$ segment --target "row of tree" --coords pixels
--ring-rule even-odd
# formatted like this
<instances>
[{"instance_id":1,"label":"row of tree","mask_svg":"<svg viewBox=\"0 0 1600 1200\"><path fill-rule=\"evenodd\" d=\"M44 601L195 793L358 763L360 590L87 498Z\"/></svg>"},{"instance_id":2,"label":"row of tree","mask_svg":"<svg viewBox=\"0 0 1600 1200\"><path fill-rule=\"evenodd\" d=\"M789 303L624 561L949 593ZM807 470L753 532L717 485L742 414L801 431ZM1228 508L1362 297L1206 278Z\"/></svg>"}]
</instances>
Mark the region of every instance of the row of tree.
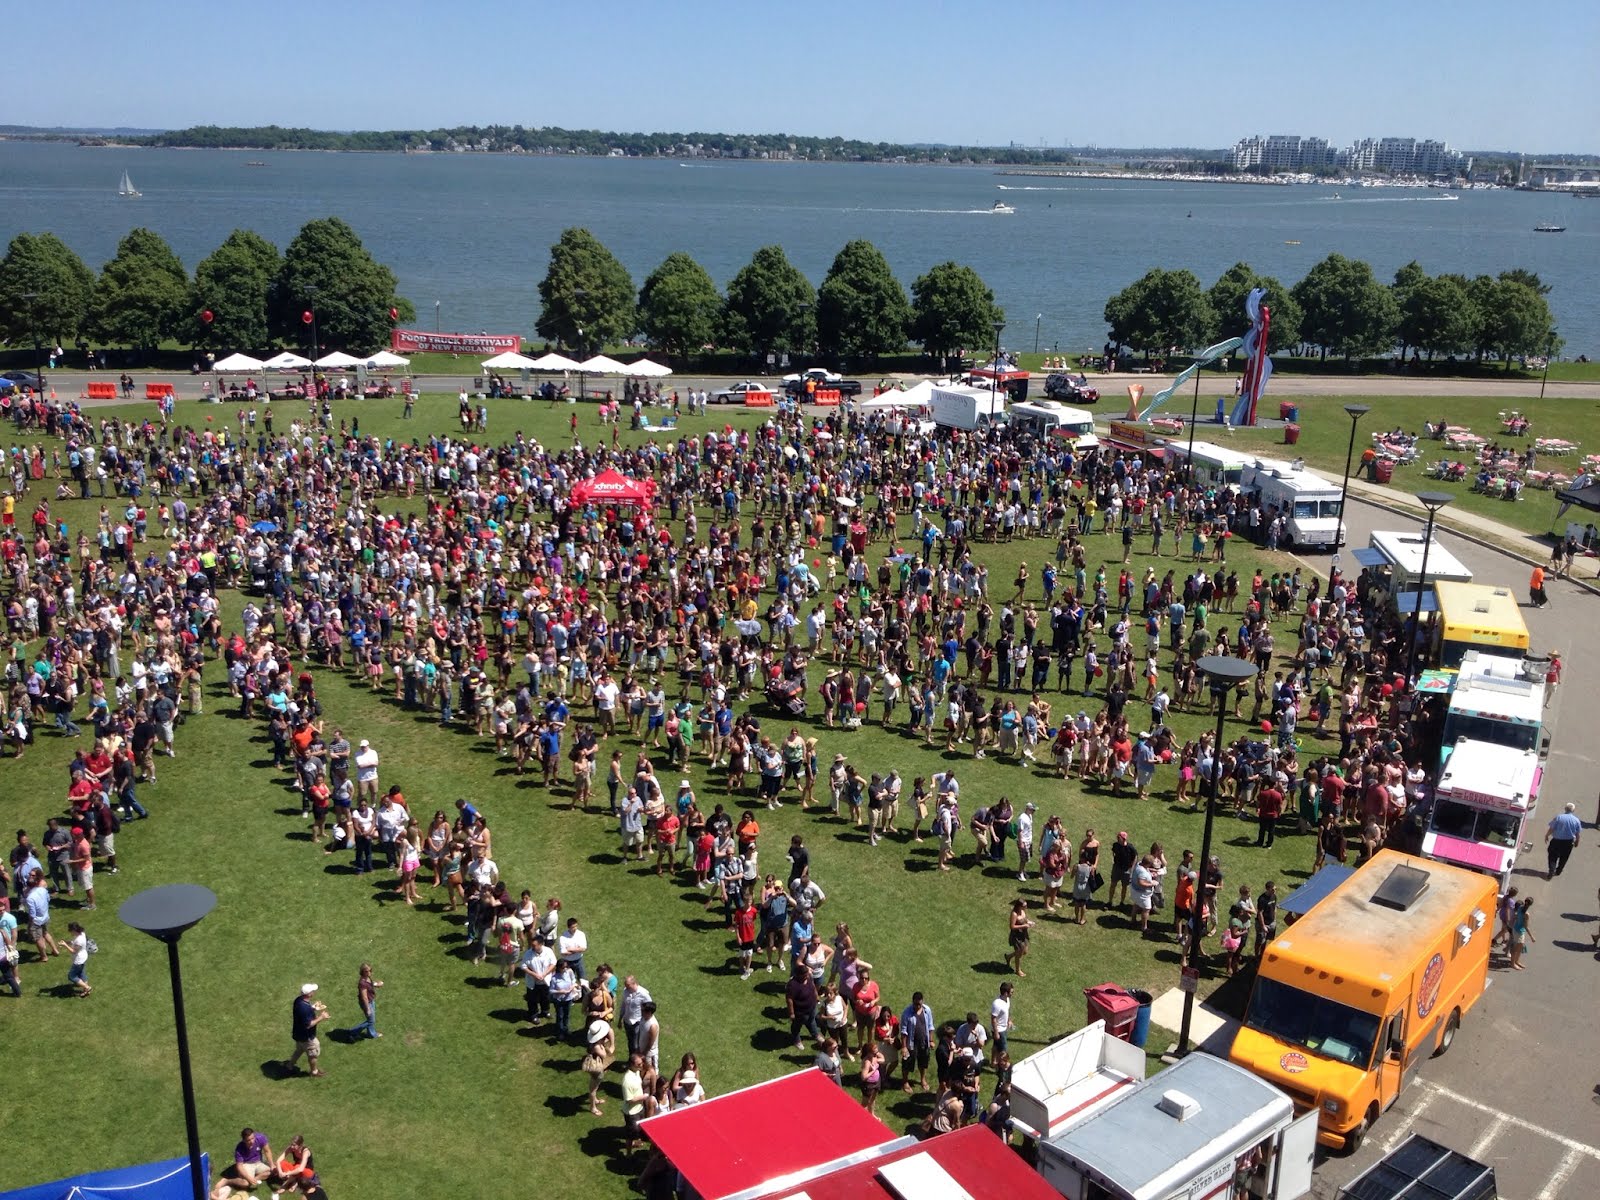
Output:
<instances>
[{"instance_id":1,"label":"row of tree","mask_svg":"<svg viewBox=\"0 0 1600 1200\"><path fill-rule=\"evenodd\" d=\"M140 227L125 236L98 276L56 235L22 233L13 238L0 265L0 332L10 343L91 341L148 351L169 338L198 347L256 352L278 342L303 348L311 340L304 314L314 313L319 347L365 353L387 343L393 323L415 319L414 307L398 294L394 272L372 258L351 227L335 217L308 221L283 252L255 232L238 229L198 265L192 278L164 238Z\"/></svg>"},{"instance_id":2,"label":"row of tree","mask_svg":"<svg viewBox=\"0 0 1600 1200\"><path fill-rule=\"evenodd\" d=\"M542 338L583 351L639 334L671 355L688 358L712 347L756 354L816 351L835 360L867 360L902 351L910 339L937 357L968 347L988 348L1004 315L991 290L973 269L953 262L940 263L914 281L909 298L881 252L870 241L853 240L840 251L819 288L813 286L776 245L760 248L721 293L707 271L686 253L673 253L650 274L636 294L625 266L587 229L571 228L552 247L548 271L538 287L542 310L534 328Z\"/></svg>"},{"instance_id":3,"label":"row of tree","mask_svg":"<svg viewBox=\"0 0 1600 1200\"><path fill-rule=\"evenodd\" d=\"M1269 349L1274 352L1292 350L1354 358L1395 355L1470 356L1480 360L1499 358L1509 364L1513 358L1554 353L1560 346L1546 297L1550 289L1532 272L1520 269L1470 278L1457 274L1428 275L1415 260L1400 268L1389 285L1379 281L1367 263L1334 253L1322 260L1291 288L1241 262L1229 268L1208 291L1191 271L1154 269L1106 301L1104 315L1114 344L1148 355L1193 349L1244 333L1249 324L1243 306L1251 289L1263 286L1271 316Z\"/></svg>"}]
</instances>

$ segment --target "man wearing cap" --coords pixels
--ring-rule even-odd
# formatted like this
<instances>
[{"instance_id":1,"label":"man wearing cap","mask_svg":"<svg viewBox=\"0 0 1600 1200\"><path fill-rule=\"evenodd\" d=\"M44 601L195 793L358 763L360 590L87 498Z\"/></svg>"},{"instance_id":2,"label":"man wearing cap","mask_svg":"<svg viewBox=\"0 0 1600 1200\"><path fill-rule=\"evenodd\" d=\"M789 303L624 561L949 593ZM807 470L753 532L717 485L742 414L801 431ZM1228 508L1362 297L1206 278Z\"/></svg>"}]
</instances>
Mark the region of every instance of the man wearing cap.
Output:
<instances>
[{"instance_id":1,"label":"man wearing cap","mask_svg":"<svg viewBox=\"0 0 1600 1200\"><path fill-rule=\"evenodd\" d=\"M354 761L357 771L357 793L371 802L378 802L378 776L379 756L366 739L361 739Z\"/></svg>"},{"instance_id":2,"label":"man wearing cap","mask_svg":"<svg viewBox=\"0 0 1600 1200\"><path fill-rule=\"evenodd\" d=\"M314 999L319 987L314 983L304 983L292 1005L292 1038L295 1044L295 1054L284 1064L288 1070L296 1070L301 1056L307 1056L311 1077L322 1077L325 1073L319 1069L320 1047L315 1028L329 1016L325 1007Z\"/></svg>"},{"instance_id":3,"label":"man wearing cap","mask_svg":"<svg viewBox=\"0 0 1600 1200\"><path fill-rule=\"evenodd\" d=\"M1158 759L1150 731L1141 731L1137 736L1137 743L1134 750L1134 767L1137 798L1142 799L1148 798L1149 790L1155 771Z\"/></svg>"}]
</instances>

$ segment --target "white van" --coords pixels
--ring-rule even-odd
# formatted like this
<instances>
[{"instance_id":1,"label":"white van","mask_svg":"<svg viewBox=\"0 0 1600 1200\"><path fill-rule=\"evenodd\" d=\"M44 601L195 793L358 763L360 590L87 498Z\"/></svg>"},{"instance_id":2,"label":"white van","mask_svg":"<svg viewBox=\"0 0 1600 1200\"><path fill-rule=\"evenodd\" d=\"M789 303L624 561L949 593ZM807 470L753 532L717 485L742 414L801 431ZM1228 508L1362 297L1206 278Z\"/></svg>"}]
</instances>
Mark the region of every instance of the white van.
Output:
<instances>
[{"instance_id":1,"label":"white van","mask_svg":"<svg viewBox=\"0 0 1600 1200\"><path fill-rule=\"evenodd\" d=\"M1472 582L1473 572L1457 559L1435 536L1430 545L1423 532L1372 531L1367 548L1355 552L1354 556L1359 564L1374 571L1385 588L1398 600L1402 594L1439 581ZM1424 558L1427 568L1425 581L1423 575Z\"/></svg>"},{"instance_id":2,"label":"white van","mask_svg":"<svg viewBox=\"0 0 1600 1200\"><path fill-rule=\"evenodd\" d=\"M1286 517L1285 548L1335 550L1340 526L1341 488L1304 469L1299 459L1293 462L1258 458L1247 463L1239 483L1246 496L1256 495L1264 524L1280 513Z\"/></svg>"},{"instance_id":3,"label":"white van","mask_svg":"<svg viewBox=\"0 0 1600 1200\"><path fill-rule=\"evenodd\" d=\"M1088 450L1100 444L1094 433L1094 418L1088 411L1046 400L1011 404L1007 414L1008 423L1015 428L1026 430L1041 436L1054 436L1070 441L1075 448Z\"/></svg>"},{"instance_id":4,"label":"white van","mask_svg":"<svg viewBox=\"0 0 1600 1200\"><path fill-rule=\"evenodd\" d=\"M1181 470L1186 462L1192 462L1193 477L1204 486L1215 488L1239 485L1247 460L1243 453L1234 449L1199 440L1191 444L1181 436L1167 439L1164 451L1166 462Z\"/></svg>"}]
</instances>

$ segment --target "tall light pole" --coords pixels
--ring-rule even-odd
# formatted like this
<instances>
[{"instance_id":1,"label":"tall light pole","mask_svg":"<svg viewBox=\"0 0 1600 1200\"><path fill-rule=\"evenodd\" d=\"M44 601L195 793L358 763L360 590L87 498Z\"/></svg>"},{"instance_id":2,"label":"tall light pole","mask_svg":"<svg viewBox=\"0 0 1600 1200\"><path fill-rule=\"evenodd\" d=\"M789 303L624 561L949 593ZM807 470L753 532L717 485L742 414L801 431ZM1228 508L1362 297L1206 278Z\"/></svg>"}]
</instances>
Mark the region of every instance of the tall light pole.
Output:
<instances>
[{"instance_id":1,"label":"tall light pole","mask_svg":"<svg viewBox=\"0 0 1600 1200\"><path fill-rule=\"evenodd\" d=\"M587 361L584 344L585 332L581 324L575 325L578 341L577 349L580 361ZM573 288L574 307L579 307L578 303L588 294L585 288ZM584 398L586 379L586 372L580 369L580 389L577 399L581 402Z\"/></svg>"},{"instance_id":2,"label":"tall light pole","mask_svg":"<svg viewBox=\"0 0 1600 1200\"><path fill-rule=\"evenodd\" d=\"M1417 587L1407 648L1405 677L1408 691L1414 676L1414 667L1422 613L1422 597L1427 584L1428 559L1437 511L1452 501L1454 497L1452 493L1430 492L1417 493L1416 498L1427 509L1428 515L1425 530L1421 574Z\"/></svg>"},{"instance_id":3,"label":"tall light pole","mask_svg":"<svg viewBox=\"0 0 1600 1200\"><path fill-rule=\"evenodd\" d=\"M1344 518L1348 492L1348 486L1353 460L1353 449L1357 425L1361 417L1370 411L1370 406L1361 404L1346 404L1344 409L1351 419L1351 426L1345 467L1341 485L1341 499L1333 553L1337 556L1344 539Z\"/></svg>"},{"instance_id":4,"label":"tall light pole","mask_svg":"<svg viewBox=\"0 0 1600 1200\"><path fill-rule=\"evenodd\" d=\"M436 299L435 304L435 328L436 334L440 332L441 328L441 301Z\"/></svg>"},{"instance_id":5,"label":"tall light pole","mask_svg":"<svg viewBox=\"0 0 1600 1200\"><path fill-rule=\"evenodd\" d=\"M305 290L308 298L308 311L310 315L311 351L309 357L312 363L311 372L311 395L306 399L314 404L317 398L317 374L316 361L319 356L318 347L316 300L318 289L314 286L307 286Z\"/></svg>"},{"instance_id":6,"label":"tall light pole","mask_svg":"<svg viewBox=\"0 0 1600 1200\"><path fill-rule=\"evenodd\" d=\"M1189 430L1188 456L1186 466L1186 482L1192 484L1193 480L1193 448L1195 440L1195 429L1198 417L1198 405L1201 382L1201 364L1196 363L1195 384L1193 393L1190 425Z\"/></svg>"},{"instance_id":7,"label":"tall light pole","mask_svg":"<svg viewBox=\"0 0 1600 1200\"><path fill-rule=\"evenodd\" d=\"M1540 400L1543 400L1548 376L1549 361L1554 352L1557 339L1557 330L1551 329L1548 336L1539 396Z\"/></svg>"},{"instance_id":8,"label":"tall light pole","mask_svg":"<svg viewBox=\"0 0 1600 1200\"><path fill-rule=\"evenodd\" d=\"M1042 313L1036 314L1036 329L1035 340L1033 350L1036 355L1039 349L1040 334L1042 323Z\"/></svg>"},{"instance_id":9,"label":"tall light pole","mask_svg":"<svg viewBox=\"0 0 1600 1200\"><path fill-rule=\"evenodd\" d=\"M992 322L994 333L994 343L991 378L991 397L990 412L992 421L995 407L995 396L998 386L998 376L1000 372L1000 343L1001 335L1005 326L1005 322L998 319Z\"/></svg>"},{"instance_id":10,"label":"tall light pole","mask_svg":"<svg viewBox=\"0 0 1600 1200\"><path fill-rule=\"evenodd\" d=\"M28 313L30 329L34 344L36 375L34 391L43 398L43 358L36 312L36 304L39 294L35 292L22 293L21 299L28 301Z\"/></svg>"},{"instance_id":11,"label":"tall light pole","mask_svg":"<svg viewBox=\"0 0 1600 1200\"><path fill-rule=\"evenodd\" d=\"M148 889L131 897L120 906L118 916L126 924L167 944L173 1002L193 1200L204 1200L207 1193L207 1179L202 1164L179 961L178 942L184 932L196 925L216 907L217 897L208 889L194 884L172 884Z\"/></svg>"},{"instance_id":12,"label":"tall light pole","mask_svg":"<svg viewBox=\"0 0 1600 1200\"><path fill-rule=\"evenodd\" d=\"M1252 662L1229 656L1212 655L1201 658L1196 665L1209 681L1211 693L1217 707L1217 717L1209 793L1206 797L1204 824L1198 879L1191 910L1188 951L1182 955L1184 1003L1177 1053L1180 1057L1188 1053L1194 1000L1198 985L1198 951L1203 931L1202 902L1206 874L1210 862L1215 807L1220 784L1222 749L1228 694L1256 675L1258 670Z\"/></svg>"}]
</instances>

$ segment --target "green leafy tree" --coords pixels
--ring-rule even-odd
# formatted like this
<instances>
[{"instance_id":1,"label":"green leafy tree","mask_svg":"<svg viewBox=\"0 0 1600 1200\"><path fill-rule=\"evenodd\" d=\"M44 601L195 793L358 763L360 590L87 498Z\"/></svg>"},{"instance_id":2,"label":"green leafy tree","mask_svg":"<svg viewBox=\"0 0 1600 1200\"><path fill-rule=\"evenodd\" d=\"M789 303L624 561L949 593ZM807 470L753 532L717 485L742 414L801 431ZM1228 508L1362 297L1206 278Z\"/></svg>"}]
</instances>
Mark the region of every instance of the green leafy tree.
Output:
<instances>
[{"instance_id":1,"label":"green leafy tree","mask_svg":"<svg viewBox=\"0 0 1600 1200\"><path fill-rule=\"evenodd\" d=\"M1113 341L1147 354L1197 346L1206 340L1215 322L1211 307L1197 277L1188 270L1171 271L1155 268L1107 301L1104 312Z\"/></svg>"},{"instance_id":2,"label":"green leafy tree","mask_svg":"<svg viewBox=\"0 0 1600 1200\"><path fill-rule=\"evenodd\" d=\"M15 342L49 341L62 342L72 338L83 327L95 284L94 274L56 235L20 233L13 238L0 265L0 336Z\"/></svg>"},{"instance_id":3,"label":"green leafy tree","mask_svg":"<svg viewBox=\"0 0 1600 1200\"><path fill-rule=\"evenodd\" d=\"M722 317L722 342L735 348L756 353L804 350L815 342L815 290L802 273L790 263L780 246L772 245L757 249L750 262L729 281Z\"/></svg>"},{"instance_id":4,"label":"green leafy tree","mask_svg":"<svg viewBox=\"0 0 1600 1200\"><path fill-rule=\"evenodd\" d=\"M1396 331L1404 353L1408 346L1427 353L1430 360L1437 354L1455 354L1473 349L1476 336L1476 315L1468 290L1459 277L1445 275L1424 279L1408 288L1399 303L1399 320Z\"/></svg>"},{"instance_id":5,"label":"green leafy tree","mask_svg":"<svg viewBox=\"0 0 1600 1200\"><path fill-rule=\"evenodd\" d=\"M1416 260L1412 260L1396 271L1391 287L1396 304L1397 312L1404 314L1407 299L1412 291L1430 278ZM1406 327L1403 319L1397 328L1400 356L1403 360L1411 346L1406 334Z\"/></svg>"},{"instance_id":6,"label":"green leafy tree","mask_svg":"<svg viewBox=\"0 0 1600 1200\"><path fill-rule=\"evenodd\" d=\"M364 355L387 343L394 322L414 320L414 306L397 295L398 283L393 272L370 255L353 229L339 218L322 218L306 223L286 248L272 295L270 328L276 337L295 347L308 346L311 334L302 314L314 312L319 356L331 348ZM398 317L390 317L391 308L398 311Z\"/></svg>"},{"instance_id":7,"label":"green leafy tree","mask_svg":"<svg viewBox=\"0 0 1600 1200\"><path fill-rule=\"evenodd\" d=\"M1206 294L1214 319L1210 340L1218 341L1231 337L1242 337L1250 326L1245 306L1249 293L1257 286L1266 288L1265 301L1271 316L1268 338L1268 351L1276 354L1300 343L1301 310L1287 289L1274 277L1258 275L1247 263L1239 262L1226 270Z\"/></svg>"},{"instance_id":8,"label":"green leafy tree","mask_svg":"<svg viewBox=\"0 0 1600 1200\"><path fill-rule=\"evenodd\" d=\"M283 266L276 246L252 231L237 229L214 251L197 265L187 321L189 334L196 343L231 350L258 351L267 346L270 337L269 316L273 288ZM201 317L207 310L214 316L209 325Z\"/></svg>"},{"instance_id":9,"label":"green leafy tree","mask_svg":"<svg viewBox=\"0 0 1600 1200\"><path fill-rule=\"evenodd\" d=\"M97 339L142 351L152 349L177 331L189 299L189 280L183 264L163 238L146 228L136 228L123 238L114 257L103 267L91 298L88 324Z\"/></svg>"},{"instance_id":10,"label":"green leafy tree","mask_svg":"<svg viewBox=\"0 0 1600 1200\"><path fill-rule=\"evenodd\" d=\"M623 340L633 334L636 325L635 290L631 277L621 262L587 229L576 227L565 230L551 249L549 267L538 288L542 309L534 328L540 336L586 355L592 349Z\"/></svg>"},{"instance_id":11,"label":"green leafy tree","mask_svg":"<svg viewBox=\"0 0 1600 1200\"><path fill-rule=\"evenodd\" d=\"M868 240L854 240L845 245L835 259L818 291L816 324L819 347L826 355L874 357L903 349L911 313L904 288L895 277L884 255Z\"/></svg>"},{"instance_id":12,"label":"green leafy tree","mask_svg":"<svg viewBox=\"0 0 1600 1200\"><path fill-rule=\"evenodd\" d=\"M670 254L647 278L638 296L638 326L651 343L676 356L692 356L716 339L722 299L711 277L698 262L685 252Z\"/></svg>"},{"instance_id":13,"label":"green leafy tree","mask_svg":"<svg viewBox=\"0 0 1600 1200\"><path fill-rule=\"evenodd\" d=\"M1320 348L1324 359L1329 351L1351 357L1384 353L1392 348L1398 315L1393 292L1376 280L1369 265L1334 253L1312 268L1294 287L1291 294L1303 310L1302 338Z\"/></svg>"},{"instance_id":14,"label":"green leafy tree","mask_svg":"<svg viewBox=\"0 0 1600 1200\"><path fill-rule=\"evenodd\" d=\"M1534 287L1518 280L1501 278L1494 283L1484 310L1482 338L1485 345L1500 356L1508 371L1513 358L1546 353L1553 339L1552 317L1547 301Z\"/></svg>"},{"instance_id":15,"label":"green leafy tree","mask_svg":"<svg viewBox=\"0 0 1600 1200\"><path fill-rule=\"evenodd\" d=\"M972 268L950 261L935 265L912 284L913 305L910 335L930 355L941 358L969 347L991 347L995 341L994 324L1005 320L1004 311L996 302L993 292Z\"/></svg>"},{"instance_id":16,"label":"green leafy tree","mask_svg":"<svg viewBox=\"0 0 1600 1200\"><path fill-rule=\"evenodd\" d=\"M1503 282L1514 282L1526 285L1542 296L1548 295L1551 290L1551 285L1545 284L1536 272L1522 268L1516 268L1499 273L1498 279Z\"/></svg>"}]
</instances>

